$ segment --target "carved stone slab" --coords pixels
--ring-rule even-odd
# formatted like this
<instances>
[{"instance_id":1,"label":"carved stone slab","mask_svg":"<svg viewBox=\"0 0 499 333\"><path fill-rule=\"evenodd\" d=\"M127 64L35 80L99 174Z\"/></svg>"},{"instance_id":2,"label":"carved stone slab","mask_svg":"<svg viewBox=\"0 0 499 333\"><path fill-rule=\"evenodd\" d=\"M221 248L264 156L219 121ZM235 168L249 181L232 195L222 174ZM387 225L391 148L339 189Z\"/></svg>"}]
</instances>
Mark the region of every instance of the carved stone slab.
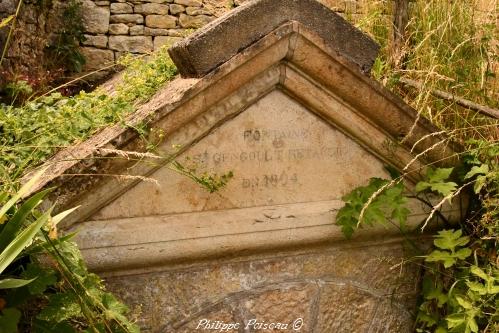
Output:
<instances>
[{"instance_id":1,"label":"carved stone slab","mask_svg":"<svg viewBox=\"0 0 499 333\"><path fill-rule=\"evenodd\" d=\"M243 49L283 24L290 21L297 21L318 34L331 47L356 64L365 72L369 72L378 53L379 46L372 40L347 22L343 18L315 0L254 0L248 2L204 27L186 39L175 44L169 51L181 74L185 77L201 77L208 73Z\"/></svg>"}]
</instances>

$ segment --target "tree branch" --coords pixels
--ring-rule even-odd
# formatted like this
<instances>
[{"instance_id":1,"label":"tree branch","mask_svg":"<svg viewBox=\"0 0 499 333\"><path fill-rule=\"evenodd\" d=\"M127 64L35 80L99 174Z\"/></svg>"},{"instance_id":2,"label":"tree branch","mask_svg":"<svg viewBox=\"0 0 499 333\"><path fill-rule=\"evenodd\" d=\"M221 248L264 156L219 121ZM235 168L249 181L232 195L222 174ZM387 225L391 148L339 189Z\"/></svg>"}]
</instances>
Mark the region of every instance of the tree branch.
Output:
<instances>
[{"instance_id":1,"label":"tree branch","mask_svg":"<svg viewBox=\"0 0 499 333\"><path fill-rule=\"evenodd\" d=\"M478 104L473 102L449 93L439 90L430 90L431 94L439 98L454 102L458 105L470 109L487 116L497 119L499 119L499 110L486 106ZM419 90L423 90L423 84L417 81L411 79L405 78L400 78L400 82L408 86L419 89Z\"/></svg>"}]
</instances>

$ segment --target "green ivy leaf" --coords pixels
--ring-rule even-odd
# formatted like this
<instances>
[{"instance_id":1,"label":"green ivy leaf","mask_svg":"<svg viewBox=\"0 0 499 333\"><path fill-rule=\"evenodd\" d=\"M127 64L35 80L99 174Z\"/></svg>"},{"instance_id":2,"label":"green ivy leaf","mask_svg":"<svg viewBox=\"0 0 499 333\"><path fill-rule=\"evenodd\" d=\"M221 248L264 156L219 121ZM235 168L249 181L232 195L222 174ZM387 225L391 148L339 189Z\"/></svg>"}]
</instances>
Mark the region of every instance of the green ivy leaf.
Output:
<instances>
[{"instance_id":1,"label":"green ivy leaf","mask_svg":"<svg viewBox=\"0 0 499 333\"><path fill-rule=\"evenodd\" d=\"M440 308L447 303L448 299L448 297L444 292L443 294L442 290L440 286L437 288L433 289L426 295L426 299L431 300L435 299L436 301L437 299L437 307Z\"/></svg>"},{"instance_id":2,"label":"green ivy leaf","mask_svg":"<svg viewBox=\"0 0 499 333\"><path fill-rule=\"evenodd\" d=\"M492 279L492 282L494 278L488 275L481 269L477 266L474 265L470 267L470 272L475 275L479 277L488 282Z\"/></svg>"},{"instance_id":3,"label":"green ivy leaf","mask_svg":"<svg viewBox=\"0 0 499 333\"><path fill-rule=\"evenodd\" d=\"M478 176L476 180L474 186L474 192L477 194L481 192L482 188L486 185L487 181L487 177L485 176Z\"/></svg>"},{"instance_id":4,"label":"green ivy leaf","mask_svg":"<svg viewBox=\"0 0 499 333\"><path fill-rule=\"evenodd\" d=\"M461 260L463 260L470 256L472 254L472 250L469 248L463 248L459 250L453 255L457 258Z\"/></svg>"}]
</instances>

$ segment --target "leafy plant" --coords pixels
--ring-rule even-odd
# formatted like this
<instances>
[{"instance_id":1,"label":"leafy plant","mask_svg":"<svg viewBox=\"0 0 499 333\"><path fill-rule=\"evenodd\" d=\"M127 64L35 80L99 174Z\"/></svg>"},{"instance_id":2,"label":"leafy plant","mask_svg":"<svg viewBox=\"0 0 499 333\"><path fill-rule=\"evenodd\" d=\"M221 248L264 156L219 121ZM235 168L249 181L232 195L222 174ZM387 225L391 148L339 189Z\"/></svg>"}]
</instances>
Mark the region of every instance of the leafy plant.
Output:
<instances>
[{"instance_id":1,"label":"leafy plant","mask_svg":"<svg viewBox=\"0 0 499 333\"><path fill-rule=\"evenodd\" d=\"M72 235L60 238L53 232L60 221L75 209L66 211L51 217L52 208L40 213L37 208L51 190L47 189L22 202L22 198L27 194L45 171L41 170L14 194L0 193L0 305L0 332L17 333L24 311L32 310L33 304L39 304L36 319L24 329L35 332L138 332L138 328L126 318L128 309L111 294L106 292L101 279L97 276L88 272L76 244L70 241ZM51 255L56 265L51 267L39 260L42 254ZM30 322L26 321L22 324L25 326Z\"/></svg>"},{"instance_id":2,"label":"leafy plant","mask_svg":"<svg viewBox=\"0 0 499 333\"><path fill-rule=\"evenodd\" d=\"M55 59L55 65L64 67L74 72L81 72L82 68L85 63L85 59L80 50L80 43L85 41L85 35L84 37L85 28L83 23L82 10L82 4L75 0L69 0L66 4L61 16L61 24L62 30L58 32L55 42L48 47L50 58Z\"/></svg>"},{"instance_id":3,"label":"leafy plant","mask_svg":"<svg viewBox=\"0 0 499 333\"><path fill-rule=\"evenodd\" d=\"M357 188L342 198L346 205L340 209L336 218L336 224L341 226L343 234L348 238L351 238L355 230L359 227L366 225L372 226L378 224L387 225L388 221L387 216L392 220L398 222L401 228L405 230L405 224L410 210L405 206L408 200L402 194L404 191L404 186L402 182L395 182L378 178L372 178L367 186Z\"/></svg>"},{"instance_id":4,"label":"leafy plant","mask_svg":"<svg viewBox=\"0 0 499 333\"><path fill-rule=\"evenodd\" d=\"M176 68L167 53L166 47L157 52L148 60L127 58L127 69L123 72L124 79L116 88L116 93L111 96L98 89L90 93L82 92L72 97L67 98L58 93L53 93L26 103L20 107L0 104L0 180L0 189L15 189L17 181L27 168L36 166L44 161L58 149L69 145L78 140L83 140L103 127L112 124L124 122L125 116L134 110L137 105L143 102L153 95L161 85L170 80L176 73Z\"/></svg>"}]
</instances>

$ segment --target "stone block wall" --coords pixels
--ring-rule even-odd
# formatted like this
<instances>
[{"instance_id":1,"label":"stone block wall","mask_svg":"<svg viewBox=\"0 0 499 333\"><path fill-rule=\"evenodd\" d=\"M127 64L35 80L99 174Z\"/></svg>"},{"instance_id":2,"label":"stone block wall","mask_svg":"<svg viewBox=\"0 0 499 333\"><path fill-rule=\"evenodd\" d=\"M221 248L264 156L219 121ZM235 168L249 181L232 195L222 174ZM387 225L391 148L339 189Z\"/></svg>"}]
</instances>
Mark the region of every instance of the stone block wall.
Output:
<instances>
[{"instance_id":1,"label":"stone block wall","mask_svg":"<svg viewBox=\"0 0 499 333\"><path fill-rule=\"evenodd\" d=\"M99 1L83 0L83 13L86 30L86 39L83 43L82 51L87 59L87 70L98 69L107 63L111 63L119 58L124 53L145 54L156 50L166 44L172 44L187 35L194 30L212 21L215 17L215 11L199 0L134 0L126 2L122 0L116 1Z\"/></svg>"},{"instance_id":2,"label":"stone block wall","mask_svg":"<svg viewBox=\"0 0 499 333\"><path fill-rule=\"evenodd\" d=\"M123 53L146 54L156 50L163 45L173 43L248 0L81 0L86 39L82 44L81 52L86 59L85 71L95 71L115 62ZM50 39L58 29L57 21L64 7L64 1L54 0L50 8L42 8L38 0L26 0L21 11L15 41L11 41L10 51L7 55L11 63L27 69L41 63L44 49ZM319 0L334 11L350 19L355 20L368 10L368 6L372 6L373 0ZM14 13L19 0L0 0L0 18ZM6 29L0 32L0 46L5 39ZM393 0L376 1L393 4ZM389 10L387 16L391 15Z\"/></svg>"},{"instance_id":3,"label":"stone block wall","mask_svg":"<svg viewBox=\"0 0 499 333\"><path fill-rule=\"evenodd\" d=\"M85 38L81 51L87 60L85 71L92 71L113 63L125 52L143 54L151 52L166 44L173 43L233 8L249 0L81 0L83 17L86 29ZM41 0L24 0L15 35L11 43L4 67L18 67L22 70L30 71L39 64L49 40L59 28L58 19L65 1L53 0L50 8L43 8ZM382 6L387 23L390 28L395 0L318 0L325 5L352 21L356 21L375 6ZM15 12L18 0L0 0L0 18L10 15ZM479 0L477 4L478 11L486 12L497 4L497 0ZM4 45L7 29L0 29L0 49Z\"/></svg>"},{"instance_id":4,"label":"stone block wall","mask_svg":"<svg viewBox=\"0 0 499 333\"><path fill-rule=\"evenodd\" d=\"M203 26L233 8L242 4L248 0L113 0L109 1L93 0L83 0L83 7L84 19L87 31L86 40L83 44L82 51L87 59L86 70L93 70L98 69L116 60L124 53L146 54L153 51L166 44L172 44L189 34L194 30ZM366 6L367 0L321 0L324 4L340 14L360 15Z\"/></svg>"}]
</instances>

